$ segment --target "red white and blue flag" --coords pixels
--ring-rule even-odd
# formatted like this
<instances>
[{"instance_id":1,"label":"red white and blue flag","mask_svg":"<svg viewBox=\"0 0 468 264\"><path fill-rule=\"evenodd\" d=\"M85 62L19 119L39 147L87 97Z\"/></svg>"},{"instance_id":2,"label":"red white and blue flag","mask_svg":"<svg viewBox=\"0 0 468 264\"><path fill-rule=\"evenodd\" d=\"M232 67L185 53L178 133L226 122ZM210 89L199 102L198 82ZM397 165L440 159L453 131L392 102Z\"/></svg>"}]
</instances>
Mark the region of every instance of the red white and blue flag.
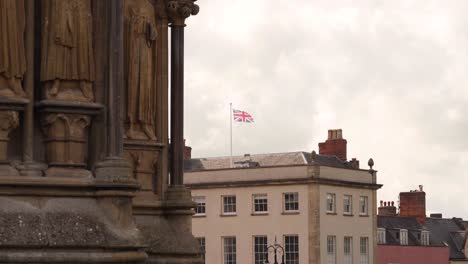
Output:
<instances>
[{"instance_id":1,"label":"red white and blue flag","mask_svg":"<svg viewBox=\"0 0 468 264\"><path fill-rule=\"evenodd\" d=\"M238 110L234 110L233 108L233 117L234 121L239 122L249 123L253 123L254 121L253 117L251 115L244 111Z\"/></svg>"}]
</instances>

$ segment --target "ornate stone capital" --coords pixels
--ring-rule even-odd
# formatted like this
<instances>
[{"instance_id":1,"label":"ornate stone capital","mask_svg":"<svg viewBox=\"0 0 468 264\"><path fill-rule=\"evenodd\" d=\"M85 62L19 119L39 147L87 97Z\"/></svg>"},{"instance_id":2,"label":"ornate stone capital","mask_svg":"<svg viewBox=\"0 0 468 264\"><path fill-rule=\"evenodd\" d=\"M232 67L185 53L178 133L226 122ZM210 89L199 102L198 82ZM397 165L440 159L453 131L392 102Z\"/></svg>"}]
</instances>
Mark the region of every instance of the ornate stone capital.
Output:
<instances>
[{"instance_id":1,"label":"ornate stone capital","mask_svg":"<svg viewBox=\"0 0 468 264\"><path fill-rule=\"evenodd\" d=\"M167 12L169 16L171 25L174 26L185 26L185 19L186 19L191 15L197 15L199 11L199 6L195 4L195 0L169 0L167 6Z\"/></svg>"},{"instance_id":2,"label":"ornate stone capital","mask_svg":"<svg viewBox=\"0 0 468 264\"><path fill-rule=\"evenodd\" d=\"M8 136L11 131L19 126L19 121L18 112L14 111L0 111L0 139L3 140L9 140Z\"/></svg>"}]
</instances>

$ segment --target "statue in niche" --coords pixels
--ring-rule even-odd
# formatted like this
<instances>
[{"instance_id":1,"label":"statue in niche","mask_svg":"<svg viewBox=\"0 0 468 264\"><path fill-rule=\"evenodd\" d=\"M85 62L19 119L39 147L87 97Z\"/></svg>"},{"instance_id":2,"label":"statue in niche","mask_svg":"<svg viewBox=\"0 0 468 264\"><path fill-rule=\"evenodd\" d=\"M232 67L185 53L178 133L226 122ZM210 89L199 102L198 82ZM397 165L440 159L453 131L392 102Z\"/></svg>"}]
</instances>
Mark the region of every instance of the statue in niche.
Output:
<instances>
[{"instance_id":1,"label":"statue in niche","mask_svg":"<svg viewBox=\"0 0 468 264\"><path fill-rule=\"evenodd\" d=\"M156 39L157 35L156 26L156 15L154 3L149 0L135 0L133 1L125 0L125 79L127 88L126 121L126 137L130 139L156 140L155 131L155 97L156 81L155 77L156 53Z\"/></svg>"},{"instance_id":2,"label":"statue in niche","mask_svg":"<svg viewBox=\"0 0 468 264\"><path fill-rule=\"evenodd\" d=\"M44 88L45 98L49 99L90 101L94 101L93 85L94 77L94 59L92 39L92 23L91 4L90 0L43 0L43 30L41 72L41 81L44 82Z\"/></svg>"},{"instance_id":3,"label":"statue in niche","mask_svg":"<svg viewBox=\"0 0 468 264\"><path fill-rule=\"evenodd\" d=\"M26 70L26 61L24 37L26 22L24 0L0 0L0 96L11 97L26 97L22 85L22 80Z\"/></svg>"}]
</instances>

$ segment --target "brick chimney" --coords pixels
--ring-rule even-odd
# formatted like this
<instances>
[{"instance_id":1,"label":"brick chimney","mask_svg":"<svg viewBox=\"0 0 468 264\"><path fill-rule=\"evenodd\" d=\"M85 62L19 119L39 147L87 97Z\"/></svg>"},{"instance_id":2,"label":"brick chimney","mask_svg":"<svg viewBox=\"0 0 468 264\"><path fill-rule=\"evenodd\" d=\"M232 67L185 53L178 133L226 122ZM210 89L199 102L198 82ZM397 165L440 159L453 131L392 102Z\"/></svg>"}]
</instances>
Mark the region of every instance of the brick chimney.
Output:
<instances>
[{"instance_id":1,"label":"brick chimney","mask_svg":"<svg viewBox=\"0 0 468 264\"><path fill-rule=\"evenodd\" d=\"M342 136L342 129L331 129L333 130L328 130L328 138L325 142L319 143L319 154L324 155L333 155L337 156L340 160L345 161L347 160L347 142Z\"/></svg>"},{"instance_id":2,"label":"brick chimney","mask_svg":"<svg viewBox=\"0 0 468 264\"><path fill-rule=\"evenodd\" d=\"M402 192L399 194L400 206L400 216L405 217L413 217L417 218L417 219L420 224L425 224L426 216L426 194L423 190L423 185L419 185L419 190L415 190L408 192Z\"/></svg>"},{"instance_id":3,"label":"brick chimney","mask_svg":"<svg viewBox=\"0 0 468 264\"><path fill-rule=\"evenodd\" d=\"M383 202L385 201L380 201L380 206L378 209L378 215L383 216L396 216L397 214L396 206L395 205L393 201Z\"/></svg>"},{"instance_id":4,"label":"brick chimney","mask_svg":"<svg viewBox=\"0 0 468 264\"><path fill-rule=\"evenodd\" d=\"M184 160L189 160L191 159L191 155L192 149L190 146L186 146L185 143L186 142L184 138Z\"/></svg>"}]
</instances>

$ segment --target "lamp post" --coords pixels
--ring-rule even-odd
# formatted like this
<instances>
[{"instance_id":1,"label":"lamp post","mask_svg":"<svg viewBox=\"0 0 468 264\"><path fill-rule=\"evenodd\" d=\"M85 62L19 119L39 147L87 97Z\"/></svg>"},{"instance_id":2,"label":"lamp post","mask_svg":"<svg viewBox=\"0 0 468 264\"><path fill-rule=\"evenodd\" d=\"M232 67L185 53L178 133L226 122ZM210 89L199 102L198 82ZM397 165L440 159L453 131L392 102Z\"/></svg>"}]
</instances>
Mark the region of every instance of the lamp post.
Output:
<instances>
[{"instance_id":1,"label":"lamp post","mask_svg":"<svg viewBox=\"0 0 468 264\"><path fill-rule=\"evenodd\" d=\"M280 249L281 251L281 264L284 264L284 249L281 245L277 243L276 236L275 238L275 242L274 244L267 247L266 257L265 264L269 264L269 259L268 252L272 249L273 249L274 255L274 263L272 264L278 264L277 258L277 254Z\"/></svg>"}]
</instances>

